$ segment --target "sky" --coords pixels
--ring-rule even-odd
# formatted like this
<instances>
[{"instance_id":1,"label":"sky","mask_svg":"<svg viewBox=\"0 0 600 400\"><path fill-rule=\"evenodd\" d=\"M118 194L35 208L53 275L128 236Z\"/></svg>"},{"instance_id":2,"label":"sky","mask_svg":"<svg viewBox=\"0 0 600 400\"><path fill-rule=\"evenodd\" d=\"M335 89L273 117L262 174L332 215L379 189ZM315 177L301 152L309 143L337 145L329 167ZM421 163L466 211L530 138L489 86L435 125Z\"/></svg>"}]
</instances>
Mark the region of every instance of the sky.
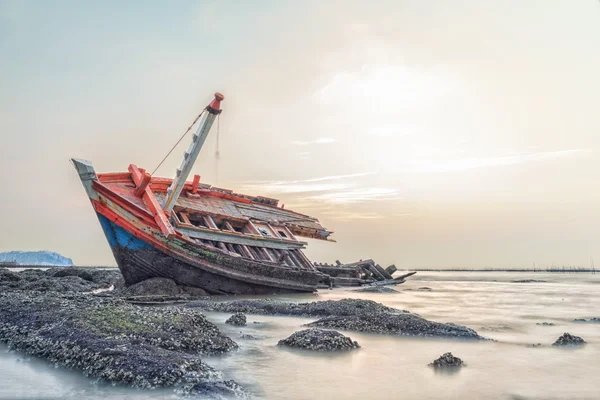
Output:
<instances>
[{"instance_id":1,"label":"sky","mask_svg":"<svg viewBox=\"0 0 600 400\"><path fill-rule=\"evenodd\" d=\"M349 262L369 258L401 268L506 268L559 265L589 266L592 258L600 259L600 2L596 0L564 1L559 0L359 1L107 1L101 2L0 0L0 204L0 250L55 250L82 265L116 265L69 157L91 159L99 172L126 171L130 162L152 171L217 90L225 95L218 130L220 156L217 160L217 130L214 126L193 170L204 182L240 192L277 198L288 208L317 217L332 232L337 244L310 240L307 254L312 260ZM172 178L189 142L185 138L155 174Z\"/></svg>"}]
</instances>

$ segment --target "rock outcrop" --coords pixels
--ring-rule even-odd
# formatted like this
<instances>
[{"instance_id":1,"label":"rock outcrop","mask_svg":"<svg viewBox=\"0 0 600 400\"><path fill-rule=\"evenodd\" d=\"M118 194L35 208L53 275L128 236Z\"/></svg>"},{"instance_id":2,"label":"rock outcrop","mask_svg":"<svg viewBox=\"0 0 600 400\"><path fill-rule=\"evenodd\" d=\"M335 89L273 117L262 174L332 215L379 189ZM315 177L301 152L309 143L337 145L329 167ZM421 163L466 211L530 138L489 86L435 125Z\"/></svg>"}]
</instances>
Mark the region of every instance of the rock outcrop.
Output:
<instances>
[{"instance_id":1,"label":"rock outcrop","mask_svg":"<svg viewBox=\"0 0 600 400\"><path fill-rule=\"evenodd\" d=\"M306 326L313 327L354 331L384 334L403 336L439 337L482 340L485 339L480 336L472 329L462 326L449 323L440 323L427 320L417 315L409 313L389 313L385 313L356 315L350 316L331 316L322 318L312 323L307 324Z\"/></svg>"},{"instance_id":2,"label":"rock outcrop","mask_svg":"<svg viewBox=\"0 0 600 400\"><path fill-rule=\"evenodd\" d=\"M584 345L586 342L580 337L573 335L569 333L565 333L557 339L553 344L553 346L577 346Z\"/></svg>"},{"instance_id":3,"label":"rock outcrop","mask_svg":"<svg viewBox=\"0 0 600 400\"><path fill-rule=\"evenodd\" d=\"M314 351L343 351L356 349L360 347L358 343L350 338L338 332L329 330L317 329L308 329L296 332L287 338L278 342L278 346L285 346Z\"/></svg>"},{"instance_id":4,"label":"rock outcrop","mask_svg":"<svg viewBox=\"0 0 600 400\"><path fill-rule=\"evenodd\" d=\"M99 297L91 294L46 292L31 292L20 290L0 291L0 341L7 343L10 348L35 356L44 358L57 365L82 372L86 375L106 381L141 388L171 387L180 388L186 385L211 385L222 380L221 374L202 360L201 356L225 353L238 347L235 342L223 334L201 314L192 309L143 307L132 305L122 300L109 297Z\"/></svg>"},{"instance_id":5,"label":"rock outcrop","mask_svg":"<svg viewBox=\"0 0 600 400\"><path fill-rule=\"evenodd\" d=\"M600 318L594 317L595 318L584 319L586 318L574 319L573 322L578 323L600 323Z\"/></svg>"},{"instance_id":6,"label":"rock outcrop","mask_svg":"<svg viewBox=\"0 0 600 400\"><path fill-rule=\"evenodd\" d=\"M301 316L308 317L315 317L335 315L354 315L367 313L392 312L404 312L399 310L385 306L372 300L354 299L350 299L319 301L307 303L299 303L283 302L270 299L260 299L256 300L237 300L225 302L216 302L209 300L202 300L190 303L186 306L211 311L233 313L240 312L248 314L279 315Z\"/></svg>"},{"instance_id":7,"label":"rock outcrop","mask_svg":"<svg viewBox=\"0 0 600 400\"><path fill-rule=\"evenodd\" d=\"M460 358L453 356L451 352L447 352L428 365L434 368L459 368L466 365Z\"/></svg>"},{"instance_id":8,"label":"rock outcrop","mask_svg":"<svg viewBox=\"0 0 600 400\"><path fill-rule=\"evenodd\" d=\"M187 307L194 307L209 311L226 312L241 312L253 314L301 316L306 317L324 317L306 326L310 327L358 331L397 335L402 335L458 338L479 340L484 339L472 329L449 323L441 323L429 321L417 315L404 310L398 310L370 300L354 299L331 300L308 303L297 303L281 302L263 299L264 300L236 300L229 302L199 301L189 303Z\"/></svg>"},{"instance_id":9,"label":"rock outcrop","mask_svg":"<svg viewBox=\"0 0 600 400\"><path fill-rule=\"evenodd\" d=\"M246 316L242 313L235 313L225 321L228 324L239 326L244 326L247 324L247 320Z\"/></svg>"},{"instance_id":10,"label":"rock outcrop","mask_svg":"<svg viewBox=\"0 0 600 400\"><path fill-rule=\"evenodd\" d=\"M157 296L180 297L202 297L208 295L203 289L192 287L178 285L174 280L166 278L157 277L148 279L119 290L116 294L121 297L140 297Z\"/></svg>"}]
</instances>

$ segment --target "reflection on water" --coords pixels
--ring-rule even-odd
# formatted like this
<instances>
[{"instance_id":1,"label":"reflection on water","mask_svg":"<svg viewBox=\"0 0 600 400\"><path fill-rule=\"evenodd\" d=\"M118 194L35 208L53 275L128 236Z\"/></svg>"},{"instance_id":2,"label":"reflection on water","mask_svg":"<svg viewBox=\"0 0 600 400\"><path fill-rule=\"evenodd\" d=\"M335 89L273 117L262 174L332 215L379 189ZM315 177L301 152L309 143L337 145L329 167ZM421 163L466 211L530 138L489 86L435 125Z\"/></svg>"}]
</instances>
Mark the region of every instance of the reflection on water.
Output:
<instances>
[{"instance_id":1,"label":"reflection on water","mask_svg":"<svg viewBox=\"0 0 600 400\"><path fill-rule=\"evenodd\" d=\"M600 274L557 274L428 272L419 274L398 289L400 293L388 294L357 293L350 290L325 291L316 295L279 296L281 300L304 301L347 298L365 298L417 313L428 319L465 325L496 341L480 342L396 337L348 332L362 347L356 351L334 354L313 353L276 347L276 343L313 319L248 315L247 327L234 327L224 323L229 314L207 313L208 318L240 344L240 350L229 355L207 358L209 363L224 372L227 379L234 379L248 387L258 397L274 399L391 399L600 399L600 324L572 323L573 318L600 317ZM1 399L22 398L74 399L79 398L176 398L168 391L144 392L95 384L78 374L58 369L41 361L16 362L25 357L0 348ZM446 351L465 360L467 366L451 374L437 372L427 365ZM564 331L583 337L589 344L579 349L552 348L552 344ZM548 281L544 283L510 283L518 279L534 279ZM241 339L241 334L261 336L263 340ZM537 322L553 322L555 326L540 326ZM430 287L431 291L413 290L423 286ZM527 347L540 342L542 347Z\"/></svg>"}]
</instances>

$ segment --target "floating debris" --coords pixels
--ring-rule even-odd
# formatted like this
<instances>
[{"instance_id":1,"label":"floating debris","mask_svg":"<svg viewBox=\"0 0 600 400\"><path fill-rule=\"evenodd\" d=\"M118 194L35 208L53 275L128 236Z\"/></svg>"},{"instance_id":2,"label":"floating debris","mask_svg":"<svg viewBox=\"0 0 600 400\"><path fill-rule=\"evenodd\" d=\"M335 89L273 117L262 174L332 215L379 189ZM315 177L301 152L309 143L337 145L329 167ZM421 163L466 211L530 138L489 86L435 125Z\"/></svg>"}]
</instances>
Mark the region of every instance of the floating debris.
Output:
<instances>
[{"instance_id":1,"label":"floating debris","mask_svg":"<svg viewBox=\"0 0 600 400\"><path fill-rule=\"evenodd\" d=\"M510 282L515 283L544 283L548 282L544 280L526 279L524 280L513 280Z\"/></svg>"},{"instance_id":2,"label":"floating debris","mask_svg":"<svg viewBox=\"0 0 600 400\"><path fill-rule=\"evenodd\" d=\"M555 326L555 324L551 322L542 322L540 323L536 323L536 325L543 326Z\"/></svg>"}]
</instances>

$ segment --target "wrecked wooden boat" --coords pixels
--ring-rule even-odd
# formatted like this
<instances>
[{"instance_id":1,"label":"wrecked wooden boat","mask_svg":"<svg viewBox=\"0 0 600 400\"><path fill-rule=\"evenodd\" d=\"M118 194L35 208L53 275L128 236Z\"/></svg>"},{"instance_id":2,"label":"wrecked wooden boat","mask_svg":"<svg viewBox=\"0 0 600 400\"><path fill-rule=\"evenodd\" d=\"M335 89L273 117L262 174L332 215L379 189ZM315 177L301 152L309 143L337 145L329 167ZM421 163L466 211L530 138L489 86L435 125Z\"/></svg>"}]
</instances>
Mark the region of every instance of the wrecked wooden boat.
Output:
<instances>
[{"instance_id":1,"label":"wrecked wooden boat","mask_svg":"<svg viewBox=\"0 0 600 400\"><path fill-rule=\"evenodd\" d=\"M416 274L416 272L411 272L394 278L393 275L397 270L396 266L392 264L385 269L370 259L348 264L342 264L338 259L334 265L315 263L317 270L330 276L330 285L335 287L358 286L383 286L400 284L405 282L405 278Z\"/></svg>"},{"instance_id":2,"label":"wrecked wooden boat","mask_svg":"<svg viewBox=\"0 0 600 400\"><path fill-rule=\"evenodd\" d=\"M147 171L133 164L129 165L127 172L97 174L90 161L78 159L71 160L77 171L98 218L126 284L130 285L154 277L162 277L172 279L179 284L203 289L212 294L263 294L297 292L315 292L319 285L332 286L331 276L318 269L302 252L306 245L299 237L330 241L331 232L324 228L316 218L286 209L276 199L242 194L202 183L198 174L191 181L187 179L214 121L221 111L220 105L224 97L217 92L214 99L197 118L198 126L174 179L151 176Z\"/></svg>"}]
</instances>

